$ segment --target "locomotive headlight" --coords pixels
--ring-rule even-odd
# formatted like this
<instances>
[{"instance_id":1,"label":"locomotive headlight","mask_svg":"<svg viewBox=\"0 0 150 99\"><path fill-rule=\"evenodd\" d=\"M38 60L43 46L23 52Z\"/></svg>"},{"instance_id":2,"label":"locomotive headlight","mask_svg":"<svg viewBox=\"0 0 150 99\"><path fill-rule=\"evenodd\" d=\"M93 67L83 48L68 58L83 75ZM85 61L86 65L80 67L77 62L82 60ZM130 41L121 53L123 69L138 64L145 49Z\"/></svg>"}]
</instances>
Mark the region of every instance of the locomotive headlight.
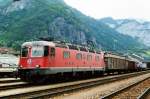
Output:
<instances>
[{"instance_id":1,"label":"locomotive headlight","mask_svg":"<svg viewBox=\"0 0 150 99\"><path fill-rule=\"evenodd\" d=\"M21 65L18 67L22 68L24 66Z\"/></svg>"},{"instance_id":2,"label":"locomotive headlight","mask_svg":"<svg viewBox=\"0 0 150 99\"><path fill-rule=\"evenodd\" d=\"M23 67L24 66L20 65L19 64L18 69L22 69Z\"/></svg>"},{"instance_id":3,"label":"locomotive headlight","mask_svg":"<svg viewBox=\"0 0 150 99\"><path fill-rule=\"evenodd\" d=\"M39 65L34 66L37 68L38 68L41 66Z\"/></svg>"}]
</instances>

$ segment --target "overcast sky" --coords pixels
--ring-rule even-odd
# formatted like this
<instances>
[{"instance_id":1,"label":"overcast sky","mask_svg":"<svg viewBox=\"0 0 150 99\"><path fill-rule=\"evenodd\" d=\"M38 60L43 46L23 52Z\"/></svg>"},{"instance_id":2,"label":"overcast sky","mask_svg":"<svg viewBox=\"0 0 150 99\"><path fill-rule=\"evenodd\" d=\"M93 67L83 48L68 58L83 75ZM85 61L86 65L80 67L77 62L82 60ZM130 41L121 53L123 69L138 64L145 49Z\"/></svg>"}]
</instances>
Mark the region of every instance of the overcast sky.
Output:
<instances>
[{"instance_id":1,"label":"overcast sky","mask_svg":"<svg viewBox=\"0 0 150 99\"><path fill-rule=\"evenodd\" d=\"M97 19L105 17L110 17L108 16L119 19L122 18L129 18L134 19L132 18L148 20L150 21L150 0L64 0L66 3L74 8L78 9L78 10L87 15L93 17Z\"/></svg>"}]
</instances>

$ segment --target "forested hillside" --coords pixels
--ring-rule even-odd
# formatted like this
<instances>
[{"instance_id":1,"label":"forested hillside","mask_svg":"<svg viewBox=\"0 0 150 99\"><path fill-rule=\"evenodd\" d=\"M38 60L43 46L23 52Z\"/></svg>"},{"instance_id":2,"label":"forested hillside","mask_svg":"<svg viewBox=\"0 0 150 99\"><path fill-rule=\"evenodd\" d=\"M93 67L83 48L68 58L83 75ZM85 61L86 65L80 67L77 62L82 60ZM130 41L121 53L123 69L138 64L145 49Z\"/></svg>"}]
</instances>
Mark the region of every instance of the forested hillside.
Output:
<instances>
[{"instance_id":1,"label":"forested hillside","mask_svg":"<svg viewBox=\"0 0 150 99\"><path fill-rule=\"evenodd\" d=\"M144 45L142 45L134 39L132 37L122 34L118 33L115 29L109 27L103 23L92 18L84 15L78 11L72 8L65 4L66 3L62 0L21 0L16 2L12 2L12 0L0 0L0 46L8 47L12 47L17 50L19 50L21 44L26 41L38 40L38 38L45 37L50 37L55 39L56 40L64 40L68 42L81 44L85 44L89 40L94 42L96 46L105 50L127 51L132 51L142 47Z\"/></svg>"}]
</instances>

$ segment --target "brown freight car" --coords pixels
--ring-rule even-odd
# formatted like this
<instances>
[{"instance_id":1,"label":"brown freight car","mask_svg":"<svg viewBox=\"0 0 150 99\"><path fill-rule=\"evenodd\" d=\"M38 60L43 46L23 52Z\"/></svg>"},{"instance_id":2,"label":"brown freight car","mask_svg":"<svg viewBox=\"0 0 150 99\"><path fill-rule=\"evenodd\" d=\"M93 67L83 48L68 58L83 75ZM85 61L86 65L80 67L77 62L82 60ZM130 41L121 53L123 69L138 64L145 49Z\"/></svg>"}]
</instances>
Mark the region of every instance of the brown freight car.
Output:
<instances>
[{"instance_id":1,"label":"brown freight car","mask_svg":"<svg viewBox=\"0 0 150 99\"><path fill-rule=\"evenodd\" d=\"M110 72L119 71L129 71L132 70L130 71L134 70L133 71L137 69L136 66L136 62L131 59L127 56L117 54L111 53L105 53L105 59L106 67L106 71Z\"/></svg>"}]
</instances>

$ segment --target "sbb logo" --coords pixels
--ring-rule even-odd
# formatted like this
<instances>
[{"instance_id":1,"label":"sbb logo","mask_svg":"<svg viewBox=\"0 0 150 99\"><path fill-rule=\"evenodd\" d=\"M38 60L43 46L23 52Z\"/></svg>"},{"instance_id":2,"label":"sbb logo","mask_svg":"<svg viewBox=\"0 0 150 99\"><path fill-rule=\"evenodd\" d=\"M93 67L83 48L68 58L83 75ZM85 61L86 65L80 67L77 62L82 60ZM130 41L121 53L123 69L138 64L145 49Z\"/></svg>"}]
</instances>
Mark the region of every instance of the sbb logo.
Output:
<instances>
[{"instance_id":1,"label":"sbb logo","mask_svg":"<svg viewBox=\"0 0 150 99\"><path fill-rule=\"evenodd\" d=\"M31 58L30 60L29 58L27 61L28 64L31 64L32 62Z\"/></svg>"}]
</instances>

